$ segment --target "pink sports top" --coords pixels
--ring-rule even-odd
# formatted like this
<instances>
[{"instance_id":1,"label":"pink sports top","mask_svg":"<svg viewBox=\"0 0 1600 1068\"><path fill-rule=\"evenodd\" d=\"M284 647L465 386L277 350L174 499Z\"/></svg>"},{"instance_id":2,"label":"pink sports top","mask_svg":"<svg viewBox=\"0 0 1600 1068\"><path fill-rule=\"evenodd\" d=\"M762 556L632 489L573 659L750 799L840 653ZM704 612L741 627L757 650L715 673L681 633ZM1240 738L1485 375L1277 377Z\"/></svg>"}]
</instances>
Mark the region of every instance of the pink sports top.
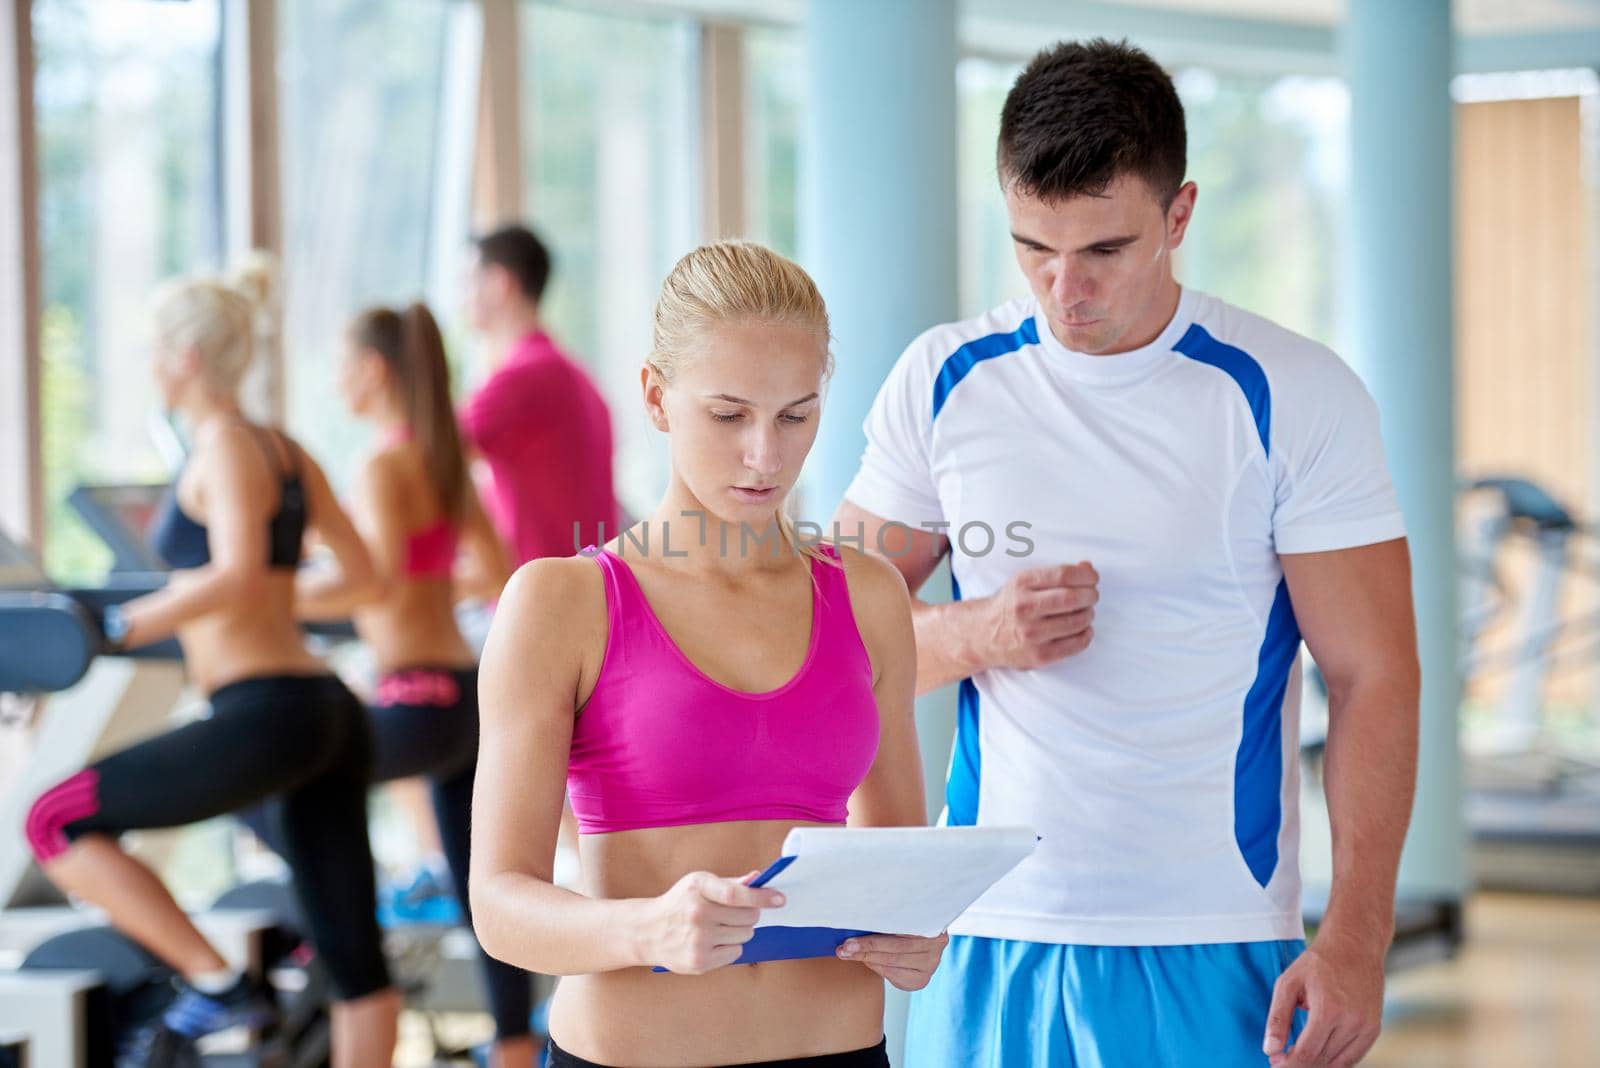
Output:
<instances>
[{"instance_id":1,"label":"pink sports top","mask_svg":"<svg viewBox=\"0 0 1600 1068\"><path fill-rule=\"evenodd\" d=\"M452 573L458 545L457 531L447 518L441 516L433 524L405 534L401 570L403 577L415 579L430 579L449 578ZM377 445L381 451L411 440L412 434L409 427L399 427L384 435Z\"/></svg>"},{"instance_id":2,"label":"pink sports top","mask_svg":"<svg viewBox=\"0 0 1600 1068\"><path fill-rule=\"evenodd\" d=\"M867 775L879 742L879 721L869 657L854 620L842 567L812 560L812 625L807 657L796 675L780 688L757 694L734 690L711 679L692 664L664 630L627 564L604 549L592 553L604 576L610 634L593 694L574 722L567 789L581 831L585 834L758 819L843 824L849 796Z\"/></svg>"},{"instance_id":3,"label":"pink sports top","mask_svg":"<svg viewBox=\"0 0 1600 1068\"><path fill-rule=\"evenodd\" d=\"M457 550L457 535L453 526L443 517L421 530L407 533L405 539L402 573L409 578L450 578Z\"/></svg>"}]
</instances>

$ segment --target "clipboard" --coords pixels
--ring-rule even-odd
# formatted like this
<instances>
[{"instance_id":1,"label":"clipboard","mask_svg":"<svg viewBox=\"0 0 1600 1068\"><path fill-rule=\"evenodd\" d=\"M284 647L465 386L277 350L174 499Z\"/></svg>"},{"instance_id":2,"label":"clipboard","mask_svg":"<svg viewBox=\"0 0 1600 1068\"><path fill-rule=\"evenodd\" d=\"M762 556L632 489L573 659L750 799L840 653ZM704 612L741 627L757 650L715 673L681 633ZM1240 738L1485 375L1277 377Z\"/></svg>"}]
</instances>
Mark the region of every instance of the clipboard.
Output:
<instances>
[{"instance_id":1,"label":"clipboard","mask_svg":"<svg viewBox=\"0 0 1600 1068\"><path fill-rule=\"evenodd\" d=\"M830 956L850 937L880 933L934 937L944 930L990 887L1030 854L1039 839L1029 827L816 828L794 828L786 838L780 856L750 883L755 887L769 886L786 893L786 906L764 911L735 965Z\"/></svg>"}]
</instances>

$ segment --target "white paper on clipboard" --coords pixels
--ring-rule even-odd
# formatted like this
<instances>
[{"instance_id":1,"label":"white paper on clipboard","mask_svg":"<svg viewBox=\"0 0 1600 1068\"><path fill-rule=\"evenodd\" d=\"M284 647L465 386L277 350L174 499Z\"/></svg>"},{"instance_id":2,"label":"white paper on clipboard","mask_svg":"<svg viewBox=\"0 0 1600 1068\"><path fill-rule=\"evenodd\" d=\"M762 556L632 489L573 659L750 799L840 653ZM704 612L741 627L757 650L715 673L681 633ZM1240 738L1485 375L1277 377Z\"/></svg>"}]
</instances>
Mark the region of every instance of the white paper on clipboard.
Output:
<instances>
[{"instance_id":1,"label":"white paper on clipboard","mask_svg":"<svg viewBox=\"0 0 1600 1068\"><path fill-rule=\"evenodd\" d=\"M787 900L783 908L764 910L756 926L819 927L932 937L938 935L991 886L1033 851L1038 837L1028 827L921 827L913 828L796 828L787 835L782 852L787 863L762 883L785 893Z\"/></svg>"}]
</instances>

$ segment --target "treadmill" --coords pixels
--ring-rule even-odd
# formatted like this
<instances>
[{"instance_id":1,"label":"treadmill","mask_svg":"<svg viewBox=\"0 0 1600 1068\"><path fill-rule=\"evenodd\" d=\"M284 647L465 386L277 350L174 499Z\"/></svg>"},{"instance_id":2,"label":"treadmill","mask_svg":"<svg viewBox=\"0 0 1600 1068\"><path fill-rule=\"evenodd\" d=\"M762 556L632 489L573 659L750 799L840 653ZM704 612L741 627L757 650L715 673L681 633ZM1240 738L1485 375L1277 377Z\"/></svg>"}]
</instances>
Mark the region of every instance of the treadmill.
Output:
<instances>
[{"instance_id":1,"label":"treadmill","mask_svg":"<svg viewBox=\"0 0 1600 1068\"><path fill-rule=\"evenodd\" d=\"M7 713L4 727L30 733L27 756L0 777L0 1068L23 1065L112 1068L119 1032L158 1011L168 972L124 936L104 927L98 913L72 906L38 871L21 829L37 790L59 775L164 723L185 689L180 650L175 640L105 656L101 617L106 605L131 599L164 585L168 575L139 554L145 528L164 487L85 487L73 502L118 555L118 565L100 587L61 590L53 585L32 553L0 532L0 711ZM265 1044L252 1045L247 1034L228 1032L208 1041L193 1068L280 1068L326 1064L321 973L308 970L291 978L304 984L304 995L285 1003L285 1023ZM193 918L229 959L261 967L282 957L285 890L260 883L236 889Z\"/></svg>"},{"instance_id":2,"label":"treadmill","mask_svg":"<svg viewBox=\"0 0 1600 1068\"><path fill-rule=\"evenodd\" d=\"M148 536L156 512L167 489L166 484L81 484L67 498L69 505L113 553L111 575L113 580L127 576L160 574L171 570L149 545Z\"/></svg>"},{"instance_id":3,"label":"treadmill","mask_svg":"<svg viewBox=\"0 0 1600 1068\"><path fill-rule=\"evenodd\" d=\"M1600 614L1563 614L1562 602L1572 583L1596 583L1597 535L1542 487L1524 478L1496 477L1476 480L1464 489L1488 506L1487 517L1464 537L1462 557L1479 569L1464 576L1464 676L1493 671L1505 673L1504 691L1483 744L1464 753L1466 822L1472 837L1472 861L1477 884L1488 888L1587 895L1600 894L1600 752L1593 743L1551 732L1546 721L1546 688L1552 676L1566 667L1586 668L1600 646ZM1520 541L1532 557L1533 569L1513 600L1506 600L1495 569L1504 547ZM1510 632L1497 648L1482 648L1481 631L1494 614L1513 615Z\"/></svg>"}]
</instances>

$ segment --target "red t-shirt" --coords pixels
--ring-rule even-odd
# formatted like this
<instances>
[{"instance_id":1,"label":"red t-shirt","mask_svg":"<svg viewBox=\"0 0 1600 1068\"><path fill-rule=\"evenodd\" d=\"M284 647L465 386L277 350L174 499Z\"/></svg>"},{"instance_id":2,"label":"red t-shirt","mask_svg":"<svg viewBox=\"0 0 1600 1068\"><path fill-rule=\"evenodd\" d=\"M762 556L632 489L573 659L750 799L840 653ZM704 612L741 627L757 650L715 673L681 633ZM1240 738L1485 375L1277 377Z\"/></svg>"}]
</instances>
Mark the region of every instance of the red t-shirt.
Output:
<instances>
[{"instance_id":1,"label":"red t-shirt","mask_svg":"<svg viewBox=\"0 0 1600 1068\"><path fill-rule=\"evenodd\" d=\"M613 441L609 412L602 395L582 367L561 353L549 335L536 331L519 341L507 359L462 406L460 420L465 440L485 460L493 482L485 491L485 507L518 565L536 557L571 555L586 545L602 543L618 533L613 481Z\"/></svg>"}]
</instances>

